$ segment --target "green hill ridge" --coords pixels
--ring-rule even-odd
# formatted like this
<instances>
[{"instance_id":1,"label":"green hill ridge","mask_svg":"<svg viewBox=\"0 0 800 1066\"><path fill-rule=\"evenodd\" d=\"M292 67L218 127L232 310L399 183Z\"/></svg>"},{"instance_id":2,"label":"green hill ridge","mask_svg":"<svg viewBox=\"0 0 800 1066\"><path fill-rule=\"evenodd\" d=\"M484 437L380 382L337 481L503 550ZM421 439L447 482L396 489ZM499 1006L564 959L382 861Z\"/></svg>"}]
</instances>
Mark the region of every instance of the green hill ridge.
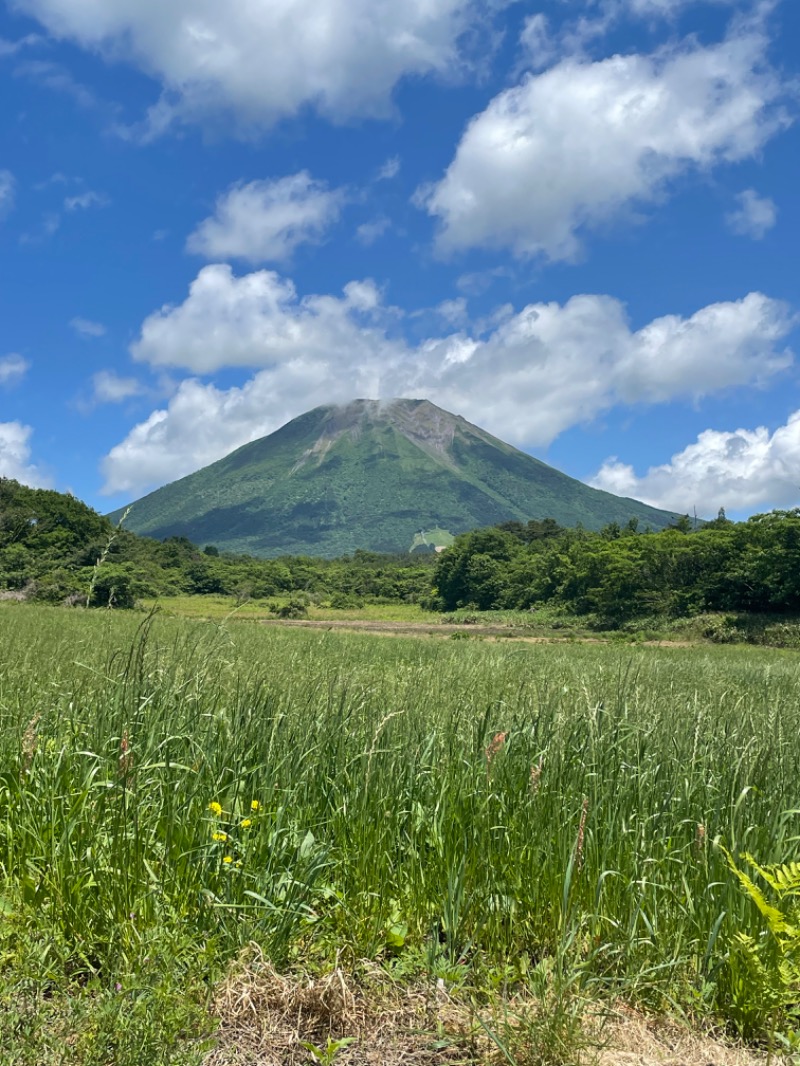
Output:
<instances>
[{"instance_id":1,"label":"green hill ridge","mask_svg":"<svg viewBox=\"0 0 800 1066\"><path fill-rule=\"evenodd\" d=\"M464 419L423 400L405 399L382 401L360 399L343 406L320 406L294 419L270 435L242 447L222 459L132 503L125 525L132 531L157 538L184 536L197 543L264 557L294 553L333 558L359 549L394 553L447 543L449 535L505 521L552 518L561 525L598 529L612 521L622 525L635 517L642 527L663 528L677 516L636 501L593 489L507 444ZM125 508L110 516L119 520Z\"/></svg>"}]
</instances>

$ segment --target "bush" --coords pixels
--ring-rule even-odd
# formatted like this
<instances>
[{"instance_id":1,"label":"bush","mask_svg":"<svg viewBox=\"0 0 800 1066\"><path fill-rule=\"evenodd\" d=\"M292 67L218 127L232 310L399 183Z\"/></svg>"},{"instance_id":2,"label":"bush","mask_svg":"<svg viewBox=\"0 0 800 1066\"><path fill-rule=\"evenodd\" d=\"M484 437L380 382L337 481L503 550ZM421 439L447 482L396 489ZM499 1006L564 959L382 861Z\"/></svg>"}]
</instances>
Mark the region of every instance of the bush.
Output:
<instances>
[{"instance_id":1,"label":"bush","mask_svg":"<svg viewBox=\"0 0 800 1066\"><path fill-rule=\"evenodd\" d=\"M27 598L39 602L55 604L61 603L70 596L80 594L85 601L86 592L81 587L80 581L76 573L63 569L57 569L46 576L33 581L26 587Z\"/></svg>"},{"instance_id":2,"label":"bush","mask_svg":"<svg viewBox=\"0 0 800 1066\"><path fill-rule=\"evenodd\" d=\"M337 610L354 609L362 608L364 605L364 601L356 597L340 592L334 594L330 600L330 607Z\"/></svg>"},{"instance_id":3,"label":"bush","mask_svg":"<svg viewBox=\"0 0 800 1066\"><path fill-rule=\"evenodd\" d=\"M133 574L122 566L110 565L104 565L96 570L92 580L89 603L93 607L112 607L122 609L132 609L135 605L135 579Z\"/></svg>"},{"instance_id":4,"label":"bush","mask_svg":"<svg viewBox=\"0 0 800 1066\"><path fill-rule=\"evenodd\" d=\"M270 608L277 617L284 619L301 619L308 618L308 611L305 603L298 599L292 598L287 603Z\"/></svg>"}]
</instances>

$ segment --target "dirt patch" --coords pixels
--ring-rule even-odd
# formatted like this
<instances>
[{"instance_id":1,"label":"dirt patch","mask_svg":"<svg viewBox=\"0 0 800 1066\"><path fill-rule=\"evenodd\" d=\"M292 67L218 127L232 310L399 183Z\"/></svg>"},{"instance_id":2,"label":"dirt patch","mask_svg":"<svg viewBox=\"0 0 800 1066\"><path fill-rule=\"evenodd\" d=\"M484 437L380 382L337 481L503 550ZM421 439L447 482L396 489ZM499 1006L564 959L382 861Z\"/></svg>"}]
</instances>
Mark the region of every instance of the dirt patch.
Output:
<instances>
[{"instance_id":1,"label":"dirt patch","mask_svg":"<svg viewBox=\"0 0 800 1066\"><path fill-rule=\"evenodd\" d=\"M259 619L260 624L268 626L292 627L387 636L428 637L448 637L455 635L496 641L500 639L532 644L611 644L610 640L599 636L571 635L532 635L528 629L510 626L471 624L402 622L373 620ZM682 640L652 640L636 642L644 646L666 648L686 648L697 647L694 642Z\"/></svg>"},{"instance_id":2,"label":"dirt patch","mask_svg":"<svg viewBox=\"0 0 800 1066\"><path fill-rule=\"evenodd\" d=\"M397 622L393 621L374 620L261 619L261 624L272 626L281 626L357 632L387 633L395 635L426 636L448 636L454 633L461 633L473 635L513 635L518 631L510 627L444 623Z\"/></svg>"}]
</instances>

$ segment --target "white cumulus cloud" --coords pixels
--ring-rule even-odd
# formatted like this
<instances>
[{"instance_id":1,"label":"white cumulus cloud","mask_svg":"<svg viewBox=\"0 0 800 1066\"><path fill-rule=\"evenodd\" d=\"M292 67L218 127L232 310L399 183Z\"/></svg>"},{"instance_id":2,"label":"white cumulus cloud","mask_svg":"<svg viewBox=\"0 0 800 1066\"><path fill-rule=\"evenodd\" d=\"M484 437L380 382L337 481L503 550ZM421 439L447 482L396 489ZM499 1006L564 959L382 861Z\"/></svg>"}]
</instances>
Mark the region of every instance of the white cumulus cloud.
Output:
<instances>
[{"instance_id":1,"label":"white cumulus cloud","mask_svg":"<svg viewBox=\"0 0 800 1066\"><path fill-rule=\"evenodd\" d=\"M771 199L759 196L755 190L748 189L737 195L737 208L726 216L726 221L730 229L737 235L748 236L757 240L762 239L775 224L777 219L777 207Z\"/></svg>"},{"instance_id":2,"label":"white cumulus cloud","mask_svg":"<svg viewBox=\"0 0 800 1066\"><path fill-rule=\"evenodd\" d=\"M393 88L405 75L452 74L462 63L459 45L462 34L486 14L486 6L475 0L416 0L400 4L393 0L268 0L171 0L167 3L137 0L12 0L12 6L37 18L50 32L113 58L129 60L161 82L167 94L152 116L154 125L166 125L174 117L194 118L223 110L233 111L244 123L271 123L310 104L335 119L388 113Z\"/></svg>"},{"instance_id":3,"label":"white cumulus cloud","mask_svg":"<svg viewBox=\"0 0 800 1066\"><path fill-rule=\"evenodd\" d=\"M709 429L699 434L697 440L672 457L668 463L652 467L639 477L633 466L613 458L606 461L590 483L615 494L635 497L656 506L690 514L695 508L702 517L713 517L721 506L730 511L759 508L794 507L800 505L800 410L790 415L786 423L772 433L765 427L724 431Z\"/></svg>"},{"instance_id":4,"label":"white cumulus cloud","mask_svg":"<svg viewBox=\"0 0 800 1066\"><path fill-rule=\"evenodd\" d=\"M721 389L764 382L790 365L792 356L782 345L794 322L783 305L760 294L703 308L690 317L665 316L633 331L621 302L609 296L581 295L564 303L531 304L516 312L509 306L490 323L486 334L465 328L412 345L398 335L399 310L386 305L372 282L350 282L340 296L300 296L291 282L268 270L237 277L227 265L204 267L181 305L163 308L146 319L131 352L135 358L158 367L178 367L197 375L235 367L256 369L255 377L231 390L192 378L181 383L168 405L134 428L105 459L106 492L134 492L179 477L280 426L283 422L318 404L346 401L355 397L423 396L522 446L545 446L568 427L589 421L616 405L698 399ZM451 314L451 329L462 324Z\"/></svg>"},{"instance_id":5,"label":"white cumulus cloud","mask_svg":"<svg viewBox=\"0 0 800 1066\"><path fill-rule=\"evenodd\" d=\"M552 259L571 259L580 252L582 232L638 205L650 203L668 194L671 179L693 168L704 169L752 157L787 120L778 103L783 92L779 77L765 63L766 39L755 27L732 31L725 41L707 47L692 41L648 55L618 55L594 62L573 56L499 94L467 127L443 180L419 192L417 199L439 222L438 247L445 252L477 246L509 247L517 256L544 255Z\"/></svg>"},{"instance_id":6,"label":"white cumulus cloud","mask_svg":"<svg viewBox=\"0 0 800 1066\"><path fill-rule=\"evenodd\" d=\"M49 487L51 483L49 478L35 465L30 462L31 457L30 440L32 428L17 421L0 423L0 477L10 478L34 487Z\"/></svg>"},{"instance_id":7,"label":"white cumulus cloud","mask_svg":"<svg viewBox=\"0 0 800 1066\"><path fill-rule=\"evenodd\" d=\"M350 282L341 297L312 295L300 299L292 282L271 271L257 271L237 278L229 266L215 263L202 269L190 287L188 298L178 307L168 305L146 319L131 350L134 358L154 365L180 367L199 373L209 373L225 367L261 367L273 364L327 359L331 352L346 360L346 368L372 362L376 349L385 343L384 335L361 320L378 306L379 294L371 282Z\"/></svg>"},{"instance_id":8,"label":"white cumulus cloud","mask_svg":"<svg viewBox=\"0 0 800 1066\"><path fill-rule=\"evenodd\" d=\"M187 249L210 259L242 259L251 263L278 262L286 260L301 243L317 243L338 217L345 197L343 190L331 190L322 182L314 180L306 170L277 180L264 180L234 185L218 198L214 215L204 220L187 240Z\"/></svg>"}]
</instances>

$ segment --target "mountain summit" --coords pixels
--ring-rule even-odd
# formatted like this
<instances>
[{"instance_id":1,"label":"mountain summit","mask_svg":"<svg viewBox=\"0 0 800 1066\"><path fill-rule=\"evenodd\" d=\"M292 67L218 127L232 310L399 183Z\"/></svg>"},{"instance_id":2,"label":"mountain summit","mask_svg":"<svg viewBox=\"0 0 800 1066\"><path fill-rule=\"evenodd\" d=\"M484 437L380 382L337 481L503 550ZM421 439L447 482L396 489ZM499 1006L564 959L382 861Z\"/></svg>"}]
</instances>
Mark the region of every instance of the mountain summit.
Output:
<instances>
[{"instance_id":1,"label":"mountain summit","mask_svg":"<svg viewBox=\"0 0 800 1066\"><path fill-rule=\"evenodd\" d=\"M134 502L125 525L135 532L159 538L182 534L199 544L266 557L292 553L332 557L362 549L384 552L405 552L419 546L447 544L457 532L506 521L552 518L562 525L597 529L610 522L626 523L633 517L657 530L673 521L675 515L589 487L501 441L463 419L424 400L402 399L379 401L362 399L343 406L322 406L297 417L272 434L248 444L215 463Z\"/></svg>"}]
</instances>

